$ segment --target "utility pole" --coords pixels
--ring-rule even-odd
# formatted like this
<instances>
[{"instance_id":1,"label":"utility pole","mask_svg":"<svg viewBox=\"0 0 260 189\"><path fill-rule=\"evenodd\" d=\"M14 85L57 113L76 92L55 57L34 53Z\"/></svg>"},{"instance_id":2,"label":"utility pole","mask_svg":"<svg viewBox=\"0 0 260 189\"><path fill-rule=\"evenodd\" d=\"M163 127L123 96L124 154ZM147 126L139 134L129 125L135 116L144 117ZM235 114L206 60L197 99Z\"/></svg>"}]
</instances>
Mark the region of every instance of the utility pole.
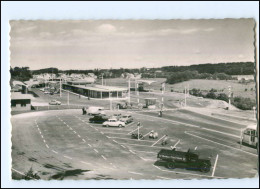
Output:
<instances>
[{"instance_id":1,"label":"utility pole","mask_svg":"<svg viewBox=\"0 0 260 189\"><path fill-rule=\"evenodd\" d=\"M164 100L164 96L163 98L165 87L165 83L162 83L162 88L161 86L162 90L162 101L161 99L162 103L163 105Z\"/></svg>"},{"instance_id":2,"label":"utility pole","mask_svg":"<svg viewBox=\"0 0 260 189\"><path fill-rule=\"evenodd\" d=\"M60 79L60 97L62 97L61 87L62 89L61 85L62 87L61 82L61 77Z\"/></svg>"},{"instance_id":3,"label":"utility pole","mask_svg":"<svg viewBox=\"0 0 260 189\"><path fill-rule=\"evenodd\" d=\"M101 74L102 82L102 87L103 85L103 73Z\"/></svg>"},{"instance_id":4,"label":"utility pole","mask_svg":"<svg viewBox=\"0 0 260 189\"><path fill-rule=\"evenodd\" d=\"M137 82L137 102L139 105L139 84Z\"/></svg>"},{"instance_id":5,"label":"utility pole","mask_svg":"<svg viewBox=\"0 0 260 189\"><path fill-rule=\"evenodd\" d=\"M128 84L128 101L130 105L131 100L130 99L130 86L131 82L130 84L130 79L129 77Z\"/></svg>"},{"instance_id":6,"label":"utility pole","mask_svg":"<svg viewBox=\"0 0 260 189\"><path fill-rule=\"evenodd\" d=\"M189 93L189 83L188 85L188 91L187 89L188 94L187 92L188 98L190 94Z\"/></svg>"},{"instance_id":7,"label":"utility pole","mask_svg":"<svg viewBox=\"0 0 260 189\"><path fill-rule=\"evenodd\" d=\"M231 103L231 86L228 86L229 96L229 104L228 108L230 111Z\"/></svg>"},{"instance_id":8,"label":"utility pole","mask_svg":"<svg viewBox=\"0 0 260 189\"><path fill-rule=\"evenodd\" d=\"M109 90L109 94L110 106L110 110L112 110L112 105L111 92Z\"/></svg>"},{"instance_id":9,"label":"utility pole","mask_svg":"<svg viewBox=\"0 0 260 189\"><path fill-rule=\"evenodd\" d=\"M184 94L185 98L185 102L184 105L186 108L186 97L187 99L186 90L186 85L185 88L185 92L184 90L185 96Z\"/></svg>"}]
</instances>

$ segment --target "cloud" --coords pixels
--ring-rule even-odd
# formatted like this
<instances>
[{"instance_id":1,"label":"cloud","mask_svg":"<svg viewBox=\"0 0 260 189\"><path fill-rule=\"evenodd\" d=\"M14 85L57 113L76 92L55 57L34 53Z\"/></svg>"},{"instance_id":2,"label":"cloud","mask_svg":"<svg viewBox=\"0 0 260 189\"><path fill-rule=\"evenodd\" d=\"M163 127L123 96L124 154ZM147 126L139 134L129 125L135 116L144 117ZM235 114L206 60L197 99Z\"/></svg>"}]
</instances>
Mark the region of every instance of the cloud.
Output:
<instances>
[{"instance_id":1,"label":"cloud","mask_svg":"<svg viewBox=\"0 0 260 189\"><path fill-rule=\"evenodd\" d=\"M101 24L101 25L97 27L97 31L101 33L113 33L117 31L116 27L110 24Z\"/></svg>"}]
</instances>

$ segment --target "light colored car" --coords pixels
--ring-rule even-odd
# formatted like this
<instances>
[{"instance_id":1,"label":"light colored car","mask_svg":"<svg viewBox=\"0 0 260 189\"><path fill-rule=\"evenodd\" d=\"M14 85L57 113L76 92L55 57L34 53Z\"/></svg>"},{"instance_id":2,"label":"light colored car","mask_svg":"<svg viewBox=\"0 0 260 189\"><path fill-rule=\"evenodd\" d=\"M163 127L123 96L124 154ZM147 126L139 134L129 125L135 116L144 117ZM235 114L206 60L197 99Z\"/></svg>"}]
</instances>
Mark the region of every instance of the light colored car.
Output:
<instances>
[{"instance_id":1,"label":"light colored car","mask_svg":"<svg viewBox=\"0 0 260 189\"><path fill-rule=\"evenodd\" d=\"M125 123L121 121L114 118L115 119L108 119L108 121L105 121L103 124L104 127L110 127L108 126L113 127L125 127Z\"/></svg>"},{"instance_id":2,"label":"light colored car","mask_svg":"<svg viewBox=\"0 0 260 189\"><path fill-rule=\"evenodd\" d=\"M133 122L133 117L130 115L123 115L120 119L120 121L122 121L127 124L128 123Z\"/></svg>"},{"instance_id":3,"label":"light colored car","mask_svg":"<svg viewBox=\"0 0 260 189\"><path fill-rule=\"evenodd\" d=\"M50 92L48 91L44 91L44 94L50 94Z\"/></svg>"},{"instance_id":4,"label":"light colored car","mask_svg":"<svg viewBox=\"0 0 260 189\"><path fill-rule=\"evenodd\" d=\"M92 106L87 109L87 114L90 115L106 115L105 110L104 112L104 107L96 107Z\"/></svg>"},{"instance_id":5,"label":"light colored car","mask_svg":"<svg viewBox=\"0 0 260 189\"><path fill-rule=\"evenodd\" d=\"M61 102L56 100L52 100L48 103L51 105L61 105Z\"/></svg>"}]
</instances>

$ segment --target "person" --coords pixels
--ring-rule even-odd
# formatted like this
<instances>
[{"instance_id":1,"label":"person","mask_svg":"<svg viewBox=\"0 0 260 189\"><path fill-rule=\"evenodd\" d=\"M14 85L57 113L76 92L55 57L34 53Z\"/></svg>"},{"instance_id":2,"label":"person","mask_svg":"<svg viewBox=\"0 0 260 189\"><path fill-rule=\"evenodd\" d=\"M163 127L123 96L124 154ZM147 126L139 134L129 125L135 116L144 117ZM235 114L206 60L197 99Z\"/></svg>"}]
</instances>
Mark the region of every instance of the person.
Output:
<instances>
[{"instance_id":1,"label":"person","mask_svg":"<svg viewBox=\"0 0 260 189\"><path fill-rule=\"evenodd\" d=\"M82 114L83 116L85 112L85 108L83 106L82 110Z\"/></svg>"},{"instance_id":2,"label":"person","mask_svg":"<svg viewBox=\"0 0 260 189\"><path fill-rule=\"evenodd\" d=\"M149 138L153 138L154 136L154 131L152 130L149 135Z\"/></svg>"},{"instance_id":3,"label":"person","mask_svg":"<svg viewBox=\"0 0 260 189\"><path fill-rule=\"evenodd\" d=\"M162 143L162 145L166 145L168 142L168 135L166 135L163 140Z\"/></svg>"},{"instance_id":4,"label":"person","mask_svg":"<svg viewBox=\"0 0 260 189\"><path fill-rule=\"evenodd\" d=\"M138 121L137 126L140 126L141 125L140 121Z\"/></svg>"}]
</instances>

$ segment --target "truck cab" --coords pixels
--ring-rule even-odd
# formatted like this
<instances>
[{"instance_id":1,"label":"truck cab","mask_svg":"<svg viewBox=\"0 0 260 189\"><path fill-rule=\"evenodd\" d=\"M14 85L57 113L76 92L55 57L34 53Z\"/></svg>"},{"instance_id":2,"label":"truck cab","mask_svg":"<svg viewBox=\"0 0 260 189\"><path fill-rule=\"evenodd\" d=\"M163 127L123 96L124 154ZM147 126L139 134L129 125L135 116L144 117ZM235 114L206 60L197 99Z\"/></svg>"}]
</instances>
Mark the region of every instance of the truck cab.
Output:
<instances>
[{"instance_id":1,"label":"truck cab","mask_svg":"<svg viewBox=\"0 0 260 189\"><path fill-rule=\"evenodd\" d=\"M157 154L157 158L159 162L164 164L164 166L170 169L178 168L182 168L190 170L198 170L202 172L209 172L211 167L211 163L209 158L207 159L203 159L199 158L199 154L196 152L191 151L190 148L187 152L179 151L174 150L176 149L170 150L163 149Z\"/></svg>"},{"instance_id":2,"label":"truck cab","mask_svg":"<svg viewBox=\"0 0 260 189\"><path fill-rule=\"evenodd\" d=\"M257 124L251 124L253 125L249 125L243 130L241 138L242 142L242 144L246 144L250 146L252 146L256 148L257 148L258 144L258 139L257 128Z\"/></svg>"}]
</instances>

